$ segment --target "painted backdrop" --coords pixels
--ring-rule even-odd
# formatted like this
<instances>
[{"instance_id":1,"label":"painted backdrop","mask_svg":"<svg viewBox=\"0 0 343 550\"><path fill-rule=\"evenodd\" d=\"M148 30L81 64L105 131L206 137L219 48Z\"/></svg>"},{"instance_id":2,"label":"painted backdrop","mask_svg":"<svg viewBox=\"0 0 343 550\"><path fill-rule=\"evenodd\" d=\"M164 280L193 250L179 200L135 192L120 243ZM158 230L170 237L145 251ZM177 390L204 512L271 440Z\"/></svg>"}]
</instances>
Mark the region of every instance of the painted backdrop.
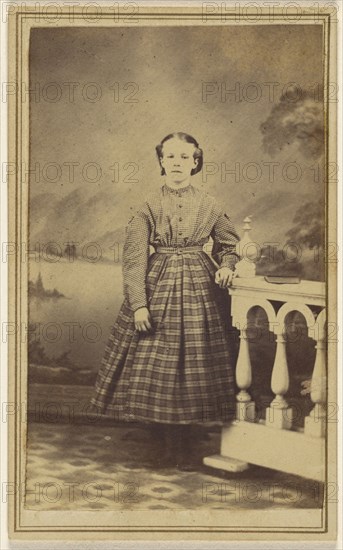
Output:
<instances>
[{"instance_id":1,"label":"painted backdrop","mask_svg":"<svg viewBox=\"0 0 343 550\"><path fill-rule=\"evenodd\" d=\"M320 26L209 26L204 24L198 27L147 28L143 27L33 29L30 43L30 176L28 180L30 194L29 215L30 247L40 251L30 262L30 381L92 384L109 332L122 300L121 255L126 223L145 194L162 183L154 147L167 134L176 130L194 134L204 151L204 171L194 178L194 183L219 198L240 232L245 215L252 215L252 235L259 253L258 272L297 273L308 279L323 279L324 182L323 178L322 39ZM291 261L284 261L284 247L290 251Z\"/></svg>"}]
</instances>

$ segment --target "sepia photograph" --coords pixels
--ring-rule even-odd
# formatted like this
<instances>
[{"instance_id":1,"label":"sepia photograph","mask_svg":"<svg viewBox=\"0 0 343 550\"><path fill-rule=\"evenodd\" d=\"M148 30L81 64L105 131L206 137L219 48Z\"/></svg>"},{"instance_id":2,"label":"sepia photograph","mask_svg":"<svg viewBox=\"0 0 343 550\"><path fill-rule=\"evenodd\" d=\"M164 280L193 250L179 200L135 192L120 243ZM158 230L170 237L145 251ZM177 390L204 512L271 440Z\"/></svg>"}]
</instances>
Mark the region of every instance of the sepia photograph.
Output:
<instances>
[{"instance_id":1,"label":"sepia photograph","mask_svg":"<svg viewBox=\"0 0 343 550\"><path fill-rule=\"evenodd\" d=\"M338 257L337 232L337 85L336 62L338 6L319 2L316 10L293 2L276 8L214 2L169 6L132 3L69 5L54 3L7 7L9 26L9 78L2 90L9 107L10 158L7 167L9 203L9 239L4 249L9 267L9 322L4 333L9 345L9 395L3 411L10 426L10 482L5 497L9 504L10 537L14 539L152 540L333 541L337 535L337 427L339 412L336 347L338 339L336 282Z\"/></svg>"}]
</instances>

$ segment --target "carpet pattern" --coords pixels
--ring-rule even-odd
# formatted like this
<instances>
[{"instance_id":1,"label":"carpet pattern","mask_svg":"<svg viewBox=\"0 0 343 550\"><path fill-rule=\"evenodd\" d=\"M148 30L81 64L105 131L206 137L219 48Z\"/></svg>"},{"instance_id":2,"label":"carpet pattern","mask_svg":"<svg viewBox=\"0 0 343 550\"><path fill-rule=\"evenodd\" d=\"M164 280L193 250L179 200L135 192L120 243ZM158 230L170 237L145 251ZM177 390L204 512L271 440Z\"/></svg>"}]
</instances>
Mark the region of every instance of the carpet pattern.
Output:
<instances>
[{"instance_id":1,"label":"carpet pattern","mask_svg":"<svg viewBox=\"0 0 343 550\"><path fill-rule=\"evenodd\" d=\"M30 422L28 427L25 508L38 511L49 510L182 510L219 509L318 508L322 507L322 487L320 483L252 465L247 471L237 474L214 470L202 465L202 457L218 453L220 436L218 431L199 432L194 451L197 463L195 472L182 472L173 467L155 467L156 443L147 429L136 424L124 426Z\"/></svg>"}]
</instances>

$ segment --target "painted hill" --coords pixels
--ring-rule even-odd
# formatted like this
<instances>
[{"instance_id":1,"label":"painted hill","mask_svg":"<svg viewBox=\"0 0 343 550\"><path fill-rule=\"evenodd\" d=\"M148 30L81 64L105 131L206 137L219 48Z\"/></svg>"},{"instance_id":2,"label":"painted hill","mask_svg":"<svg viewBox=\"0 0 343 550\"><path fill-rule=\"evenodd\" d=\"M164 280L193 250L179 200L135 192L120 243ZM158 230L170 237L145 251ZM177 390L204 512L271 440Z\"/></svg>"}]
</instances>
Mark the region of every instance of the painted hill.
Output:
<instances>
[{"instance_id":1,"label":"painted hill","mask_svg":"<svg viewBox=\"0 0 343 550\"><path fill-rule=\"evenodd\" d=\"M77 242L76 249L81 250L83 246L93 243L100 247L104 258L112 259L116 247L122 245L125 235L125 229L128 220L144 196L130 189L116 191L110 184L97 191L92 187L78 187L62 198L57 198L53 193L45 193L34 196L30 204L30 246L37 242L44 243L56 243L59 249L63 252L67 242ZM243 201L238 197L232 196L227 211L240 233L244 218L248 215L252 215L252 237L261 247L267 242L276 242L283 246L286 241L286 234L292 227L295 214L301 204L305 204L314 199L310 193L305 193L301 195L291 191L278 191L251 196L248 200ZM90 248L95 253L95 246Z\"/></svg>"}]
</instances>

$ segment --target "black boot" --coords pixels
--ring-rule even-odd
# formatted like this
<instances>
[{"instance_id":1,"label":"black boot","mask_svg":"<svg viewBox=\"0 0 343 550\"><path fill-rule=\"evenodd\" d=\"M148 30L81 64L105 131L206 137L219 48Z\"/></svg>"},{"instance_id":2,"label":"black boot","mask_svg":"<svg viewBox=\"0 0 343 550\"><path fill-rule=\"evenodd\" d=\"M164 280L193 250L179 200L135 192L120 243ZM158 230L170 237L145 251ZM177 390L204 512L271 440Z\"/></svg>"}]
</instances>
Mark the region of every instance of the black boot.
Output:
<instances>
[{"instance_id":1,"label":"black boot","mask_svg":"<svg viewBox=\"0 0 343 550\"><path fill-rule=\"evenodd\" d=\"M155 467L163 468L176 467L182 471L196 471L198 462L192 453L191 430L191 425L173 424L157 424L152 427L154 439L158 441L158 445L156 446L154 463Z\"/></svg>"},{"instance_id":2,"label":"black boot","mask_svg":"<svg viewBox=\"0 0 343 550\"><path fill-rule=\"evenodd\" d=\"M175 455L177 468L182 471L189 472L196 471L196 462L192 453L193 447L191 437L191 425L177 425L176 429L175 446Z\"/></svg>"},{"instance_id":3,"label":"black boot","mask_svg":"<svg viewBox=\"0 0 343 550\"><path fill-rule=\"evenodd\" d=\"M163 428L165 439L165 456L168 463L181 470L187 470L189 461L189 430L188 426L176 424L165 424Z\"/></svg>"},{"instance_id":4,"label":"black boot","mask_svg":"<svg viewBox=\"0 0 343 550\"><path fill-rule=\"evenodd\" d=\"M175 459L173 451L173 444L171 440L170 433L170 425L161 423L153 423L150 427L150 432L152 437L153 445L153 454L151 462L153 467L158 468L169 468L175 466Z\"/></svg>"}]
</instances>

